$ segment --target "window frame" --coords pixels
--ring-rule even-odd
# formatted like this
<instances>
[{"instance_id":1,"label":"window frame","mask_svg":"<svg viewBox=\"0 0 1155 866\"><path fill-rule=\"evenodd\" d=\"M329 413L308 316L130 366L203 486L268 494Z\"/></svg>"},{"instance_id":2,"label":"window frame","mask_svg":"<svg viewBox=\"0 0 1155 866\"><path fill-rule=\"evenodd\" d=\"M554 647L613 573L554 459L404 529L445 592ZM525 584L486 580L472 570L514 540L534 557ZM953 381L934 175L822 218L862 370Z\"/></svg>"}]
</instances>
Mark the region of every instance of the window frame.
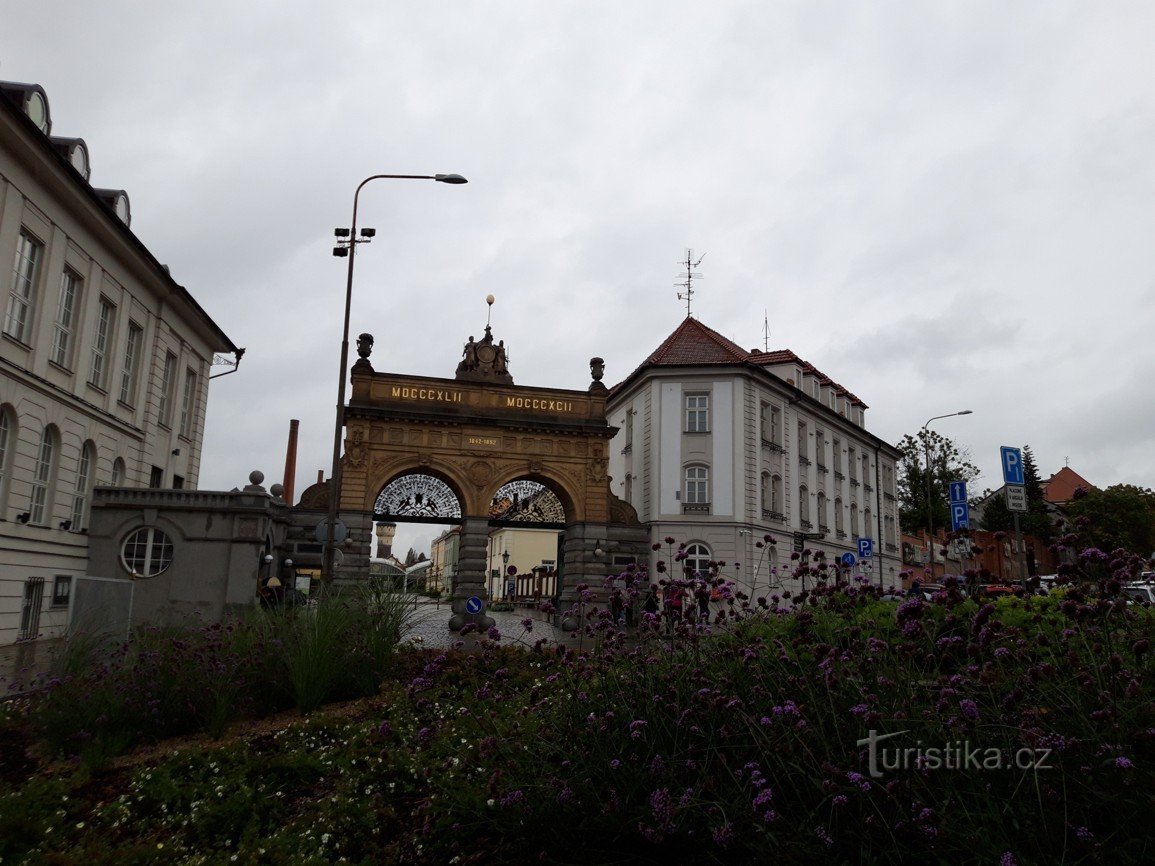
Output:
<instances>
[{"instance_id":1,"label":"window frame","mask_svg":"<svg viewBox=\"0 0 1155 866\"><path fill-rule=\"evenodd\" d=\"M9 464L15 449L15 444L18 439L18 424L14 409L10 408L8 404L2 404L0 408L0 517L4 513L10 481L10 471Z\"/></svg>"},{"instance_id":2,"label":"window frame","mask_svg":"<svg viewBox=\"0 0 1155 866\"><path fill-rule=\"evenodd\" d=\"M2 332L23 345L29 345L33 330L38 283L40 278L46 245L23 225L19 232L12 274L12 280Z\"/></svg>"},{"instance_id":3,"label":"window frame","mask_svg":"<svg viewBox=\"0 0 1155 866\"><path fill-rule=\"evenodd\" d=\"M683 397L684 418L684 433L699 434L710 433L710 392L696 391L685 393ZM691 401L702 401L701 405L691 405ZM697 427L700 421L701 427ZM692 424L691 418L695 419Z\"/></svg>"},{"instance_id":4,"label":"window frame","mask_svg":"<svg viewBox=\"0 0 1155 866\"><path fill-rule=\"evenodd\" d=\"M50 608L56 610L66 609L70 607L73 579L73 575L55 575L54 580Z\"/></svg>"},{"instance_id":5,"label":"window frame","mask_svg":"<svg viewBox=\"0 0 1155 866\"><path fill-rule=\"evenodd\" d=\"M95 448L90 441L86 441L82 446L80 454L78 458L75 488L71 516L71 531L79 532L87 526L88 510L88 502L92 486L93 472L96 462Z\"/></svg>"},{"instance_id":6,"label":"window frame","mask_svg":"<svg viewBox=\"0 0 1155 866\"><path fill-rule=\"evenodd\" d=\"M197 372L190 367L186 369L182 399L180 425L178 435L186 439L190 439L194 425L194 419L196 407Z\"/></svg>"},{"instance_id":7,"label":"window frame","mask_svg":"<svg viewBox=\"0 0 1155 866\"><path fill-rule=\"evenodd\" d=\"M34 463L31 484L29 511L29 525L47 526L51 517L54 504L52 494L55 487L54 481L56 470L56 464L59 454L58 437L52 424L44 426Z\"/></svg>"},{"instance_id":8,"label":"window frame","mask_svg":"<svg viewBox=\"0 0 1155 866\"><path fill-rule=\"evenodd\" d=\"M73 353L77 309L82 298L83 278L71 268L66 266L62 271L50 360L54 364L66 370L72 370L72 351Z\"/></svg>"},{"instance_id":9,"label":"window frame","mask_svg":"<svg viewBox=\"0 0 1155 866\"><path fill-rule=\"evenodd\" d=\"M133 530L125 536L120 546L120 561L126 571L139 578L152 578L164 573L173 563L175 556L175 546L167 533L155 526L142 526ZM143 555L138 559L135 550L133 560L129 559L129 549L130 543ZM151 570L158 550L157 559L163 563L158 569ZM135 540L144 533L143 541ZM135 567L138 563L143 567L139 570Z\"/></svg>"},{"instance_id":10,"label":"window frame","mask_svg":"<svg viewBox=\"0 0 1155 866\"><path fill-rule=\"evenodd\" d=\"M707 465L699 463L685 465L683 473L683 505L706 506L710 505L710 471ZM691 473L701 473L700 477L691 477ZM697 498L700 494L702 498Z\"/></svg>"},{"instance_id":11,"label":"window frame","mask_svg":"<svg viewBox=\"0 0 1155 866\"><path fill-rule=\"evenodd\" d=\"M103 392L106 388L108 377L108 363L115 334L117 305L105 296L101 295L98 307L96 326L91 347L91 359L88 383Z\"/></svg>"},{"instance_id":12,"label":"window frame","mask_svg":"<svg viewBox=\"0 0 1155 866\"><path fill-rule=\"evenodd\" d=\"M694 541L688 544L684 551L683 568L705 576L709 571L709 563L714 560L712 553L706 543Z\"/></svg>"},{"instance_id":13,"label":"window frame","mask_svg":"<svg viewBox=\"0 0 1155 866\"><path fill-rule=\"evenodd\" d=\"M176 375L179 359L175 353L168 351L162 369L162 377L158 405L158 423L166 428L171 430L173 409L175 402Z\"/></svg>"},{"instance_id":14,"label":"window frame","mask_svg":"<svg viewBox=\"0 0 1155 866\"><path fill-rule=\"evenodd\" d=\"M123 405L131 407L135 405L137 394L137 383L139 379L139 370L144 338L144 328L134 320L130 319L125 343L120 388L118 400Z\"/></svg>"}]
</instances>

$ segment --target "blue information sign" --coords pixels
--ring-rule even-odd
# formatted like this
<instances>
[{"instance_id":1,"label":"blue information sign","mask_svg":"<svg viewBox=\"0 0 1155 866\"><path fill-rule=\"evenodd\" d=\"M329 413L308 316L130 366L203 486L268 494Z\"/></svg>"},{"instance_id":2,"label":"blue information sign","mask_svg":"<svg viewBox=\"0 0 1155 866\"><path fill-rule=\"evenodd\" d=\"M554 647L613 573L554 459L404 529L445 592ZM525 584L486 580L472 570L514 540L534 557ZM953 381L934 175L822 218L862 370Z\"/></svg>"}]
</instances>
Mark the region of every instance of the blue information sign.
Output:
<instances>
[{"instance_id":1,"label":"blue information sign","mask_svg":"<svg viewBox=\"0 0 1155 866\"><path fill-rule=\"evenodd\" d=\"M475 595L467 599L465 605L467 614L476 614L481 612L484 606L483 600Z\"/></svg>"},{"instance_id":2,"label":"blue information sign","mask_svg":"<svg viewBox=\"0 0 1155 866\"><path fill-rule=\"evenodd\" d=\"M873 555L873 540L870 538L863 537L858 539L857 545L859 558L864 559L870 559Z\"/></svg>"},{"instance_id":3,"label":"blue information sign","mask_svg":"<svg viewBox=\"0 0 1155 866\"><path fill-rule=\"evenodd\" d=\"M854 553L846 552L840 557L841 564L846 567L851 567L855 565L857 560Z\"/></svg>"},{"instance_id":4,"label":"blue information sign","mask_svg":"<svg viewBox=\"0 0 1155 866\"><path fill-rule=\"evenodd\" d=\"M1021 449L1003 445L1000 450L1004 479L1005 484L1016 485L1025 485L1025 480Z\"/></svg>"},{"instance_id":5,"label":"blue information sign","mask_svg":"<svg viewBox=\"0 0 1155 866\"><path fill-rule=\"evenodd\" d=\"M961 481L950 482L949 489L949 495L951 503L967 502L966 483Z\"/></svg>"}]
</instances>

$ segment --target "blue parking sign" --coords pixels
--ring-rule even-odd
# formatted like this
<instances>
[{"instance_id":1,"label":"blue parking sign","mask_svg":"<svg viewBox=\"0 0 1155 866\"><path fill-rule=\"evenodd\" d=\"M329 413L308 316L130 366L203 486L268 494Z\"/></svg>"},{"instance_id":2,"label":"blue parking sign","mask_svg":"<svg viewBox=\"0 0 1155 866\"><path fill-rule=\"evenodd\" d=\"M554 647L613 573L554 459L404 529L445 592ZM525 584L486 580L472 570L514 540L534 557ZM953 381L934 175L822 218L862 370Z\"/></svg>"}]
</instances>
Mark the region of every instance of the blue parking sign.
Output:
<instances>
[{"instance_id":1,"label":"blue parking sign","mask_svg":"<svg viewBox=\"0 0 1155 866\"><path fill-rule=\"evenodd\" d=\"M862 537L859 538L857 543L858 549L858 555L860 559L870 559L873 555L873 542L871 538Z\"/></svg>"},{"instance_id":2,"label":"blue parking sign","mask_svg":"<svg viewBox=\"0 0 1155 866\"><path fill-rule=\"evenodd\" d=\"M961 529L969 529L969 506L965 501L961 502L951 502L951 521L952 531L957 531Z\"/></svg>"},{"instance_id":3,"label":"blue parking sign","mask_svg":"<svg viewBox=\"0 0 1155 866\"><path fill-rule=\"evenodd\" d=\"M1016 485L1025 485L1025 480L1021 449L1009 446L1001 446L1000 451L1005 484Z\"/></svg>"}]
</instances>

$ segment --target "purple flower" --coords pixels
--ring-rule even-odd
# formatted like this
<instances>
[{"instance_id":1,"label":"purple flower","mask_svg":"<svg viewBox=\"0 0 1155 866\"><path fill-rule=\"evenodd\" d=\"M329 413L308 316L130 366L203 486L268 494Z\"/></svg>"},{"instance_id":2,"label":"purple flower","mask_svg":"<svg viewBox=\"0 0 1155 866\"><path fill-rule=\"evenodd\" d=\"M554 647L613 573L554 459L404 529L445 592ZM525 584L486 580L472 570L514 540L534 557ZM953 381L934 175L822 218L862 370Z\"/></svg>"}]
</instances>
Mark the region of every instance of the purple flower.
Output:
<instances>
[{"instance_id":1,"label":"purple flower","mask_svg":"<svg viewBox=\"0 0 1155 866\"><path fill-rule=\"evenodd\" d=\"M1131 769L1135 766L1133 763L1128 757L1120 756L1115 759L1114 763L1117 768L1124 769Z\"/></svg>"},{"instance_id":2,"label":"purple flower","mask_svg":"<svg viewBox=\"0 0 1155 866\"><path fill-rule=\"evenodd\" d=\"M968 698L960 701L960 708L964 716L971 721L977 721L980 714L976 703L972 700Z\"/></svg>"},{"instance_id":3,"label":"purple flower","mask_svg":"<svg viewBox=\"0 0 1155 866\"><path fill-rule=\"evenodd\" d=\"M734 832L731 824L728 822L712 830L712 835L713 841L721 847L726 847L734 841Z\"/></svg>"},{"instance_id":4,"label":"purple flower","mask_svg":"<svg viewBox=\"0 0 1155 866\"><path fill-rule=\"evenodd\" d=\"M644 733L643 729L647 726L647 722L643 720L636 720L631 722L627 729L629 729L631 738L636 740L641 739Z\"/></svg>"}]
</instances>

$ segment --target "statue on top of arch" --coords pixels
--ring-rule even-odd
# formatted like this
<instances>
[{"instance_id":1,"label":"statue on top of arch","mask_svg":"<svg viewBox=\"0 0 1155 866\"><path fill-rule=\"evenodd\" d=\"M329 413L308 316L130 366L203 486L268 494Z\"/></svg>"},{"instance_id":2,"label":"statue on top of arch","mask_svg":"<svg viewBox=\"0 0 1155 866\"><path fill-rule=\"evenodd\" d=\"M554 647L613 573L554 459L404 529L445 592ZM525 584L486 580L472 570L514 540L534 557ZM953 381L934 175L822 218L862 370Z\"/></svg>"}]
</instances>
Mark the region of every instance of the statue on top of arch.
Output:
<instances>
[{"instance_id":1,"label":"statue on top of arch","mask_svg":"<svg viewBox=\"0 0 1155 866\"><path fill-rule=\"evenodd\" d=\"M485 330L485 336L476 343L471 335L464 347L462 359L457 367L455 379L465 381L489 381L513 385L514 381L508 370L508 359L503 339L495 345L492 337L491 328L487 323Z\"/></svg>"}]
</instances>

